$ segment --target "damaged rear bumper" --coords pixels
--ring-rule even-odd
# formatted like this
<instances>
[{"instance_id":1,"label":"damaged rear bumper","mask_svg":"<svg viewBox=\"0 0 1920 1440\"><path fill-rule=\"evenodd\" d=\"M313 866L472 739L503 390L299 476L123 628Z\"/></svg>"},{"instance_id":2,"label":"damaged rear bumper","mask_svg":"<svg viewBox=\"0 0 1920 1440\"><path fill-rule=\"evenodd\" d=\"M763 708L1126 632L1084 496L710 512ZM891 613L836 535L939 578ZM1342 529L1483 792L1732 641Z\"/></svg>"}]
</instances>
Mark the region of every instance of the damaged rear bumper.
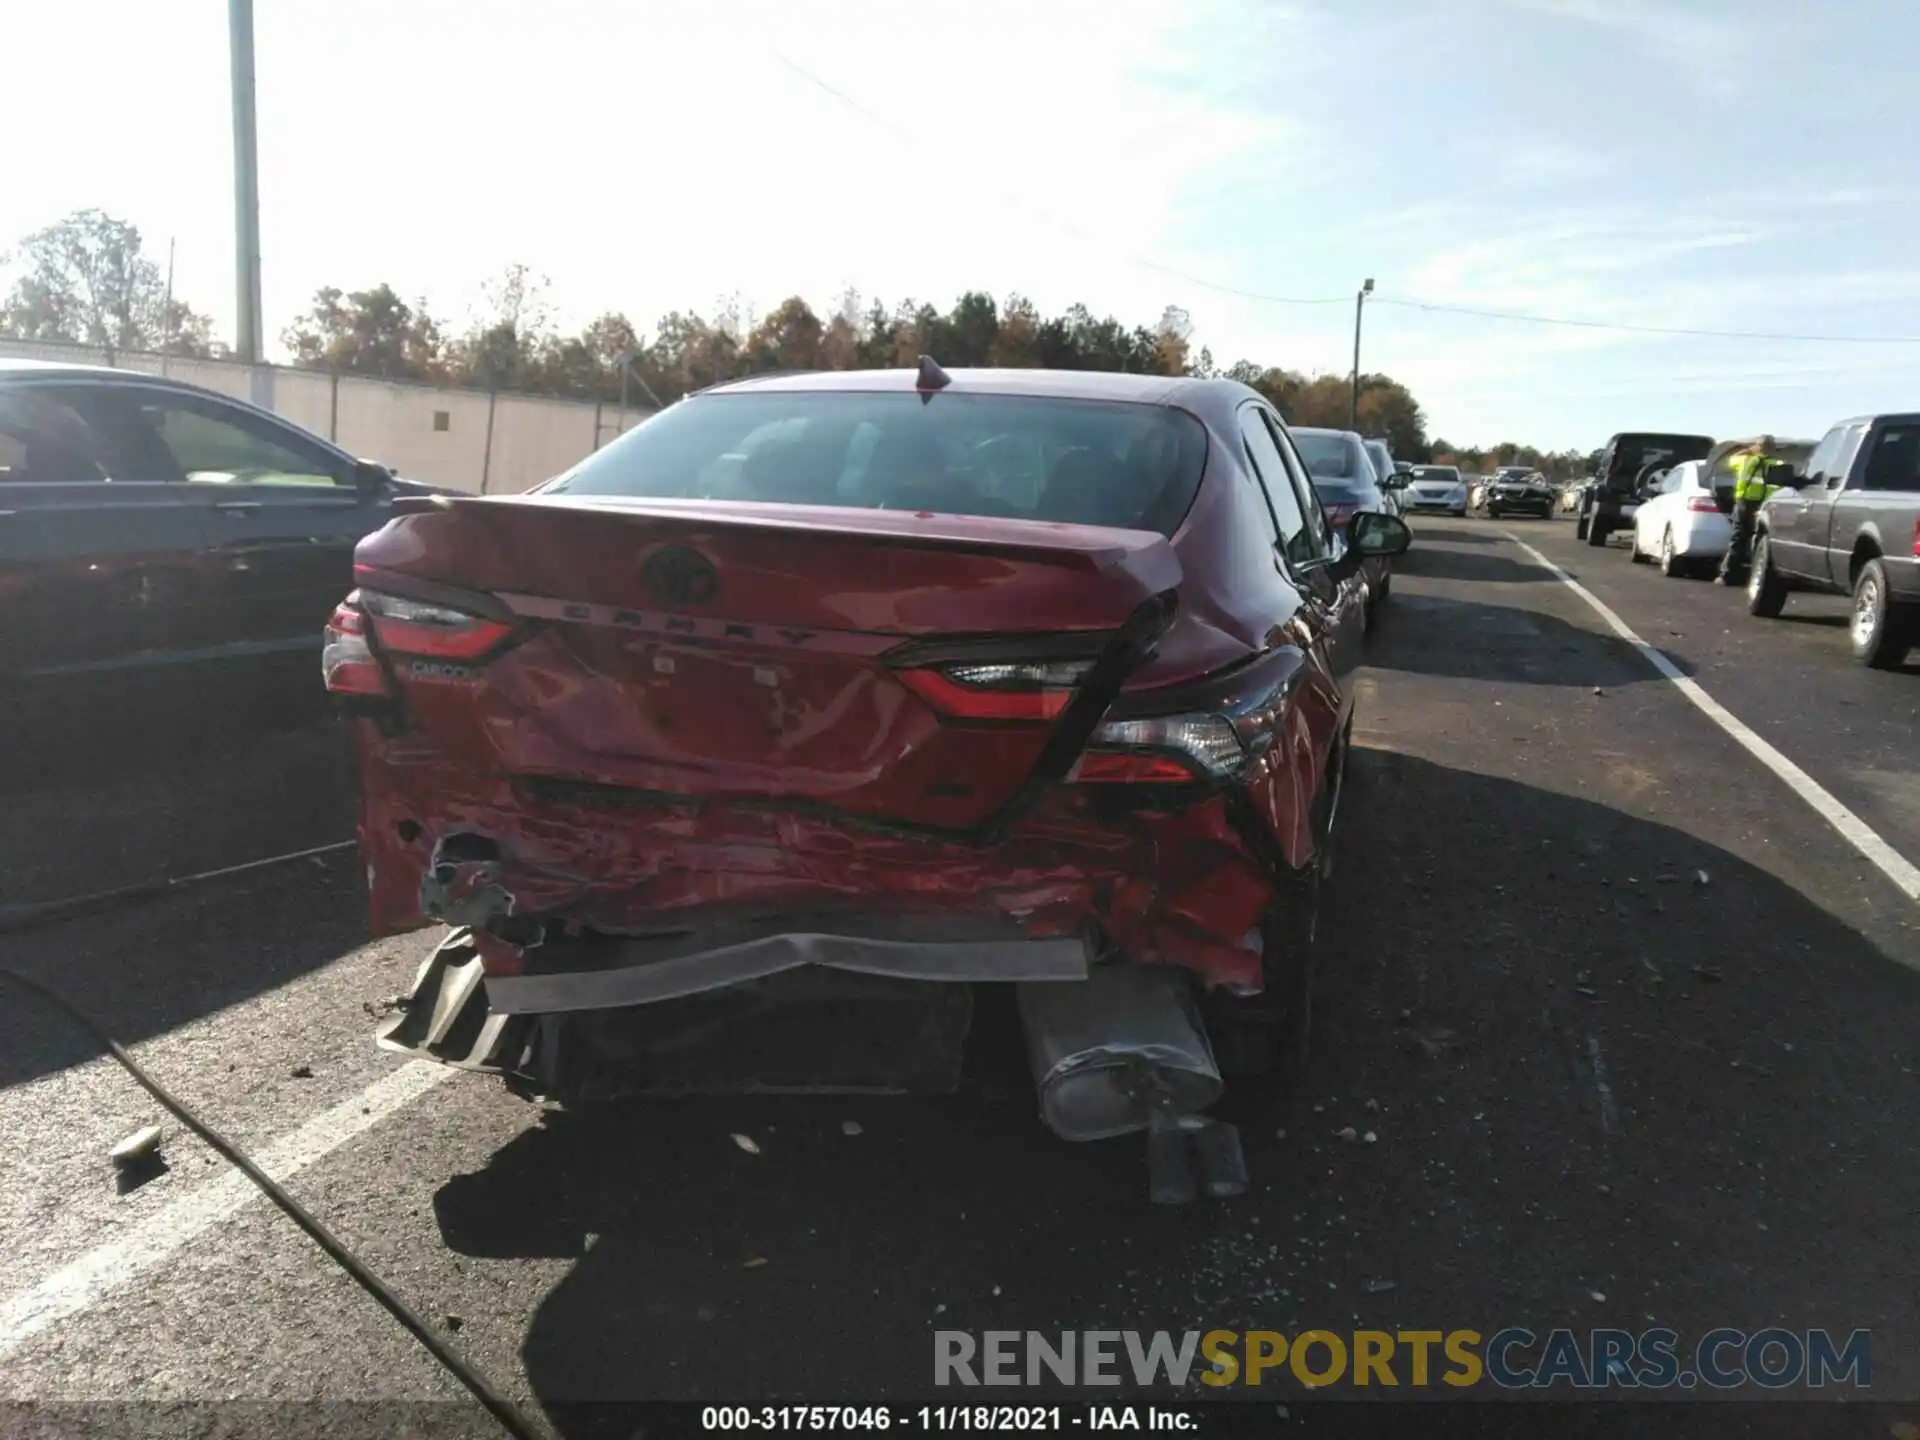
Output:
<instances>
[{"instance_id":1,"label":"damaged rear bumper","mask_svg":"<svg viewBox=\"0 0 1920 1440\"><path fill-rule=\"evenodd\" d=\"M1083 937L1025 938L1014 925L942 918L867 919L755 919L660 937L603 937L542 946L528 953L522 973L495 975L488 986L493 1009L510 1014L570 1012L650 1004L753 981L805 966L904 980L964 983L1079 980L1087 975L1090 949Z\"/></svg>"}]
</instances>

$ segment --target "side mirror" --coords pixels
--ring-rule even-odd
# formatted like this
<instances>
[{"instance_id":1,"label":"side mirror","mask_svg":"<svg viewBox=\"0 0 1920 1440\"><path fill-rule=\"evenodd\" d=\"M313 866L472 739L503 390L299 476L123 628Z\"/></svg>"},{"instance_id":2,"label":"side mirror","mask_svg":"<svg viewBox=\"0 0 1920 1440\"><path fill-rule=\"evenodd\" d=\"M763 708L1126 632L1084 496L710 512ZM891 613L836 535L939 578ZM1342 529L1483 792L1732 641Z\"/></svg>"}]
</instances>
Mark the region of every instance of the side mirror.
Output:
<instances>
[{"instance_id":1,"label":"side mirror","mask_svg":"<svg viewBox=\"0 0 1920 1440\"><path fill-rule=\"evenodd\" d=\"M357 460L353 468L353 482L357 491L362 498L374 498L389 488L392 476L385 466L366 460Z\"/></svg>"},{"instance_id":2,"label":"side mirror","mask_svg":"<svg viewBox=\"0 0 1920 1440\"><path fill-rule=\"evenodd\" d=\"M1347 536L1349 552L1364 558L1395 556L1405 553L1411 546L1412 530L1401 518L1375 511L1362 511L1354 516L1348 525Z\"/></svg>"}]
</instances>

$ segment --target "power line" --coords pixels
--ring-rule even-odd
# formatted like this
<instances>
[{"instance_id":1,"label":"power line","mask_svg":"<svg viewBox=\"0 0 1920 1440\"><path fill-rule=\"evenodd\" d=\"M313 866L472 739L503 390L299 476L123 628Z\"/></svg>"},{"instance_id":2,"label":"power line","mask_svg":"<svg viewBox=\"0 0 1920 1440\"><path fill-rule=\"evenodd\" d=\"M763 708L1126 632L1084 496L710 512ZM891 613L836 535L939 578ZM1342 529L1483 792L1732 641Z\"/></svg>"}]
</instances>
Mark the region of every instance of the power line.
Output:
<instances>
[{"instance_id":1,"label":"power line","mask_svg":"<svg viewBox=\"0 0 1920 1440\"><path fill-rule=\"evenodd\" d=\"M1374 304L1529 324L1678 337L1869 345L1920 345L1920 336L1828 335L1653 326L1553 316L1453 305L1409 297L1375 295L1369 297ZM1347 305L1353 296L1309 297L1285 296L1215 282L1143 256L1112 249L1083 229L1035 205L1031 201L1003 189L1002 196L1093 247L1105 250L1135 265L1218 294L1264 303L1293 306ZM771 46L768 51L778 63L815 88L910 146L923 145L924 137L916 137Z\"/></svg>"},{"instance_id":2,"label":"power line","mask_svg":"<svg viewBox=\"0 0 1920 1440\"><path fill-rule=\"evenodd\" d=\"M1408 297L1397 298L1375 295L1373 303L1417 310L1457 314L1526 323L1644 334L1690 337L1823 343L1880 344L1920 344L1920 336L1868 336L1720 330L1688 327L1666 327L1538 315L1445 304Z\"/></svg>"}]
</instances>

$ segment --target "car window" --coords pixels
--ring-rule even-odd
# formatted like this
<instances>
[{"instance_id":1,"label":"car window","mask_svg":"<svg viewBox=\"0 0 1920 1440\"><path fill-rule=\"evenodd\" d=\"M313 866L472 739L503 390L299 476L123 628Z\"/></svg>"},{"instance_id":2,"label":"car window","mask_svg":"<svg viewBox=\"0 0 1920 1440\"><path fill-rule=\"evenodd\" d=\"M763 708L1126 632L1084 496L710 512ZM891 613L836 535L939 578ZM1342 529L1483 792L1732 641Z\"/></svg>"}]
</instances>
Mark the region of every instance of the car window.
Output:
<instances>
[{"instance_id":1,"label":"car window","mask_svg":"<svg viewBox=\"0 0 1920 1440\"><path fill-rule=\"evenodd\" d=\"M1169 406L1031 396L943 394L927 404L914 392L789 390L710 395L670 406L558 478L545 492L915 510L1151 530L1171 535L1192 505L1206 461L1206 430L1195 417Z\"/></svg>"},{"instance_id":2,"label":"car window","mask_svg":"<svg viewBox=\"0 0 1920 1440\"><path fill-rule=\"evenodd\" d=\"M1302 563L1328 555L1332 550L1331 530L1305 466L1284 426L1273 413L1262 410L1261 415L1275 442L1285 464L1287 475L1307 523L1303 539L1295 550L1289 552L1289 559Z\"/></svg>"},{"instance_id":3,"label":"car window","mask_svg":"<svg viewBox=\"0 0 1920 1440\"><path fill-rule=\"evenodd\" d=\"M136 397L138 411L186 480L193 483L335 485L342 479L323 452L294 447L273 429L214 402L145 395Z\"/></svg>"},{"instance_id":4,"label":"car window","mask_svg":"<svg viewBox=\"0 0 1920 1440\"><path fill-rule=\"evenodd\" d=\"M110 481L114 470L95 432L74 409L52 394L29 386L0 391L0 483L68 484Z\"/></svg>"},{"instance_id":5,"label":"car window","mask_svg":"<svg viewBox=\"0 0 1920 1440\"><path fill-rule=\"evenodd\" d=\"M1871 427L1868 422L1857 422L1843 428L1831 478L1844 482L1851 476L1859 451Z\"/></svg>"},{"instance_id":6,"label":"car window","mask_svg":"<svg viewBox=\"0 0 1920 1440\"><path fill-rule=\"evenodd\" d=\"M1363 473L1355 463L1354 448L1345 436L1337 433L1294 430L1292 434L1297 450L1311 475L1316 479L1355 479Z\"/></svg>"},{"instance_id":7,"label":"car window","mask_svg":"<svg viewBox=\"0 0 1920 1440\"><path fill-rule=\"evenodd\" d=\"M1264 491L1276 528L1276 544L1292 565L1303 565L1316 555L1315 538L1310 530L1306 512L1292 480L1273 428L1258 405L1247 405L1240 410L1240 418L1250 464L1256 480Z\"/></svg>"},{"instance_id":8,"label":"car window","mask_svg":"<svg viewBox=\"0 0 1920 1440\"><path fill-rule=\"evenodd\" d=\"M1878 437L1869 458L1862 487L1874 491L1920 491L1920 423L1888 425Z\"/></svg>"},{"instance_id":9,"label":"car window","mask_svg":"<svg viewBox=\"0 0 1920 1440\"><path fill-rule=\"evenodd\" d=\"M1832 478L1840 473L1837 463L1846 432L1847 426L1836 426L1827 433L1816 447L1809 459L1806 472L1810 480ZM1727 462L1730 466L1733 457L1729 456Z\"/></svg>"}]
</instances>

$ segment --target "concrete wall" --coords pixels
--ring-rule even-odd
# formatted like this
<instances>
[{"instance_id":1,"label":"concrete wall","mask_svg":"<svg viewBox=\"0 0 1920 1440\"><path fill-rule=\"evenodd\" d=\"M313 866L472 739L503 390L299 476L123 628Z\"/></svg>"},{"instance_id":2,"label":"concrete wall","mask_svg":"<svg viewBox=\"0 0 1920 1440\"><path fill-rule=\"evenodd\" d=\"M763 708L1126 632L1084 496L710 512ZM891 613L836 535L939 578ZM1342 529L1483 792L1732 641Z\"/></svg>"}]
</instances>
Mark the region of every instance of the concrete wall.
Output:
<instances>
[{"instance_id":1,"label":"concrete wall","mask_svg":"<svg viewBox=\"0 0 1920 1440\"><path fill-rule=\"evenodd\" d=\"M110 358L116 367L173 378L261 406L359 456L382 462L404 477L479 493L516 493L552 477L647 416L650 411L504 392L497 394L271 366L121 352ZM91 364L109 364L108 354L98 348L0 339L0 357ZM435 428L438 416L445 416L446 429Z\"/></svg>"}]
</instances>

